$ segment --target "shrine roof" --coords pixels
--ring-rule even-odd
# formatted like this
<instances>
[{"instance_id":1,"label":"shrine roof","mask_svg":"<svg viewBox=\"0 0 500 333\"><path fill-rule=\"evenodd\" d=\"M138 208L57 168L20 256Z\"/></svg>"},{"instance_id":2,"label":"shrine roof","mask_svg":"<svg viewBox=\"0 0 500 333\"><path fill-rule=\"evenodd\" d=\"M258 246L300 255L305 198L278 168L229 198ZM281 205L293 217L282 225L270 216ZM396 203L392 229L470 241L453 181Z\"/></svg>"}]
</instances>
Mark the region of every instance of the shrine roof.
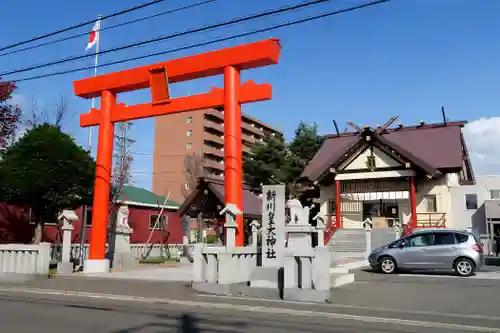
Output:
<instances>
[{"instance_id":1,"label":"shrine roof","mask_svg":"<svg viewBox=\"0 0 500 333\"><path fill-rule=\"evenodd\" d=\"M424 125L393 128L389 128L376 135L381 142L391 146L402 155L408 157L417 164L421 165L425 169L433 169L441 171L461 170L464 160L463 151L467 151L461 130L466 122L453 122ZM302 176L314 182L320 178L329 168L348 154L351 149L361 140L363 132L349 132L338 135L327 135L322 146L303 171Z\"/></svg>"},{"instance_id":2,"label":"shrine roof","mask_svg":"<svg viewBox=\"0 0 500 333\"><path fill-rule=\"evenodd\" d=\"M116 202L126 204L130 206L140 206L149 207L171 209L177 210L180 206L180 204L170 199L165 203L166 196L155 195L156 194L143 188L136 187L128 185L124 185L120 193Z\"/></svg>"},{"instance_id":3,"label":"shrine roof","mask_svg":"<svg viewBox=\"0 0 500 333\"><path fill-rule=\"evenodd\" d=\"M206 177L200 177L196 188L179 208L179 213L181 216L187 214L191 207L198 202L206 189L210 190L222 204L225 202L225 185L223 179ZM243 188L243 214L244 218L260 218L262 214L262 205L261 198L252 192L249 187L244 185Z\"/></svg>"}]
</instances>

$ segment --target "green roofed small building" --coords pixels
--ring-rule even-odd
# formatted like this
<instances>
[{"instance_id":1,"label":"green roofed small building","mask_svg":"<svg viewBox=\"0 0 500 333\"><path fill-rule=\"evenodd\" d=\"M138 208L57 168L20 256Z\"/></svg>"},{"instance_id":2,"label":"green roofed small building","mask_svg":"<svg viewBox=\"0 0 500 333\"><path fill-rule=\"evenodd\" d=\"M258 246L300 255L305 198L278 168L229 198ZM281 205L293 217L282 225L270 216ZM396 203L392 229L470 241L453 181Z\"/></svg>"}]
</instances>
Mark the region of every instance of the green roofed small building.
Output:
<instances>
[{"instance_id":1,"label":"green roofed small building","mask_svg":"<svg viewBox=\"0 0 500 333\"><path fill-rule=\"evenodd\" d=\"M163 196L157 195L146 189L129 185L125 185L120 192L117 199L112 209L116 212L121 205L126 205L129 210L128 222L133 231L131 235L131 243L145 243L149 240L149 244L182 244L184 233L180 217L178 212L180 204ZM72 222L74 226L72 243L80 242L81 221L86 224L85 240L86 244L90 239L92 220L92 207L87 207L87 219L83 221L83 208L80 208L75 211L80 220ZM44 231L44 241L51 242L60 242L60 236L56 224L45 224ZM162 218L157 218L162 210ZM167 223L156 223L163 221Z\"/></svg>"}]
</instances>

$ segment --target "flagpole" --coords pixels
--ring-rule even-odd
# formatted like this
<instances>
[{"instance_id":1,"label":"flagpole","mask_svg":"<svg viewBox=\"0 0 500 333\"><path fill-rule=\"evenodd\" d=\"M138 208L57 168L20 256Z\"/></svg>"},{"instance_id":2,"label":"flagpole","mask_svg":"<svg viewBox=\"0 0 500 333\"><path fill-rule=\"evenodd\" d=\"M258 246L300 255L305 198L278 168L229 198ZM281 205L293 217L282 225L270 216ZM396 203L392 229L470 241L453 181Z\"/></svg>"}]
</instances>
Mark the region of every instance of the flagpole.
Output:
<instances>
[{"instance_id":1,"label":"flagpole","mask_svg":"<svg viewBox=\"0 0 500 333\"><path fill-rule=\"evenodd\" d=\"M80 261L79 263L80 267L83 267L85 256L85 243L86 223L88 219L88 210L86 205L83 206L81 229L80 232ZM102 15L98 15L98 25L96 47L95 51L94 70L94 77L97 76L97 73L99 54L100 35L101 25L100 27ZM89 127L88 142L88 147L89 153L92 157L92 141L93 127L91 126ZM92 98L91 107L95 109L95 97Z\"/></svg>"},{"instance_id":2,"label":"flagpole","mask_svg":"<svg viewBox=\"0 0 500 333\"><path fill-rule=\"evenodd\" d=\"M99 55L100 34L100 30L101 19L102 15L98 15L98 37L96 43L95 55L94 68L94 77L97 76L97 72ZM92 154L92 138L93 128L91 125L89 128L88 142L88 146L90 154ZM95 97L92 98L91 107L95 109Z\"/></svg>"}]
</instances>

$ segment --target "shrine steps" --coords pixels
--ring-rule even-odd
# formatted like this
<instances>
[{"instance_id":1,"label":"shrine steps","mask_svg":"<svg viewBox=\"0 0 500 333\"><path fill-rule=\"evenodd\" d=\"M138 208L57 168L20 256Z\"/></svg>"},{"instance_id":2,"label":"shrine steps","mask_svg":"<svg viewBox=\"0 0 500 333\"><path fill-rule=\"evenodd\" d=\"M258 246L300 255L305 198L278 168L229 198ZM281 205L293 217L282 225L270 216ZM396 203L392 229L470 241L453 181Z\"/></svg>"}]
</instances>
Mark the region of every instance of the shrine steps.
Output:
<instances>
[{"instance_id":1,"label":"shrine steps","mask_svg":"<svg viewBox=\"0 0 500 333\"><path fill-rule=\"evenodd\" d=\"M348 229L337 229L332 237L327 244L330 248L330 252L338 252L361 253L365 253L367 250L366 231L361 228L358 229L350 228Z\"/></svg>"}]
</instances>

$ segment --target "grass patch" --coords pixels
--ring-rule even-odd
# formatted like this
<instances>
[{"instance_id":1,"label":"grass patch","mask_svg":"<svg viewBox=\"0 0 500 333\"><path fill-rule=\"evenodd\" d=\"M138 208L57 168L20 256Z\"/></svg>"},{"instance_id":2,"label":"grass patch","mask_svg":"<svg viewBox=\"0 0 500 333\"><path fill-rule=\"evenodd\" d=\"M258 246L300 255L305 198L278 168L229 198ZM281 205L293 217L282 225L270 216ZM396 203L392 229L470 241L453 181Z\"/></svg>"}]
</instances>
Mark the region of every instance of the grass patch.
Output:
<instances>
[{"instance_id":1,"label":"grass patch","mask_svg":"<svg viewBox=\"0 0 500 333\"><path fill-rule=\"evenodd\" d=\"M139 262L139 263L144 264L156 264L169 263L173 263L180 262L180 258L176 258L158 257L148 257L150 258L141 259Z\"/></svg>"}]
</instances>

